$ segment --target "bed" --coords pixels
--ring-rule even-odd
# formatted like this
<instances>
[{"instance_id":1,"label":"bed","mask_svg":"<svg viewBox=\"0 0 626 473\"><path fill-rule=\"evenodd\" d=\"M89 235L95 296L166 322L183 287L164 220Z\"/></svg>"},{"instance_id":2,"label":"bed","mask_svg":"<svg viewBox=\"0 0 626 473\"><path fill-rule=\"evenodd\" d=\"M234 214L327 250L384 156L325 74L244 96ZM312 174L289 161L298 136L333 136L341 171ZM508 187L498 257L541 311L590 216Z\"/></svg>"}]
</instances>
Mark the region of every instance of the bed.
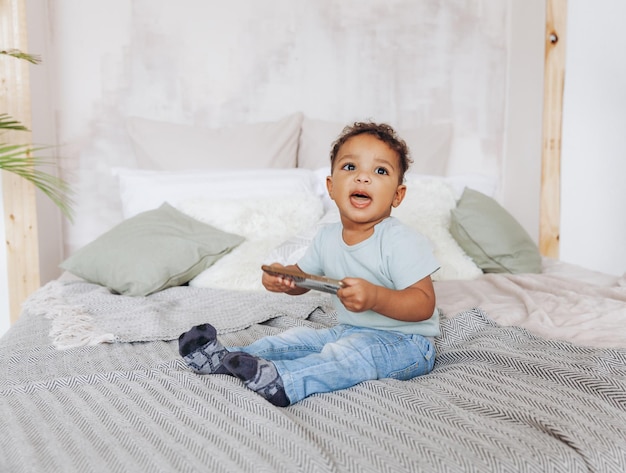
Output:
<instances>
[{"instance_id":1,"label":"bed","mask_svg":"<svg viewBox=\"0 0 626 473\"><path fill-rule=\"evenodd\" d=\"M18 322L0 339L0 472L626 472L626 337L620 327L626 317L626 276L605 275L542 255L511 207L525 203L532 208L538 197L519 193L524 199L505 199L510 188L522 182L522 169L540 162L525 155L523 166L503 162L509 16L524 7L520 2L373 2L375 10L347 7L348 2L274 2L286 13L258 22L267 5L249 1L236 22L216 2L186 2L194 17L181 14L180 4L134 1L131 15L122 4L97 19L112 27L128 19L133 47L125 49L123 60L108 51L101 66L107 81L104 100L94 107L89 136L72 148L65 164L78 192L76 223L66 228L63 276L47 283L28 298ZM210 322L225 345L244 345L266 335L297 326L325 327L336 323L328 296L316 291L296 298L267 292L260 286L261 263L297 261L319 227L338 218L324 188L329 147L352 113L392 123L411 148L414 160L407 178L407 198L393 214L430 238L442 267L433 275L442 333L436 340L436 367L429 375L402 382L388 379L369 381L341 391L312 396L284 409L275 407L244 387L236 378L223 375L200 376L190 370L179 355L177 337L194 325ZM320 77L310 71L337 69L358 86L339 89L336 98L322 79L322 93L310 93ZM201 67L181 78L177 69L162 66L167 63L189 67L179 54L179 38ZM305 73L284 58L314 56ZM69 91L76 80L84 81L80 74L60 78ZM282 26L292 21L307 28L308 36ZM70 23L51 30L72 36ZM519 174L520 182L503 179L505 171ZM321 40L332 36L342 47L330 47ZM382 95L371 94L366 84L376 84ZM204 45L215 41L224 46L207 51ZM389 46L400 60L390 61ZM212 59L225 67L211 70Z\"/></svg>"},{"instance_id":2,"label":"bed","mask_svg":"<svg viewBox=\"0 0 626 473\"><path fill-rule=\"evenodd\" d=\"M270 471L274 472L421 471L622 471L626 466L626 338L617 330L626 312L626 280L539 256L536 244L495 198L497 182L482 174L444 176L438 168L448 131L440 126L405 132L413 149L431 150L415 155L414 170L407 175L407 198L394 214L431 238L442 267L434 276L437 302L442 314L442 335L436 339L437 357L433 373L404 383L383 378L329 394L314 395L288 408L276 408L226 375L201 376L190 371L178 354L177 336L198 323L211 322L218 328L223 344L240 345L296 325L323 327L336 322L326 294L313 292L299 298L265 292L259 284L261 262L294 262L300 256L318 227L338 218L321 185L328 171L316 148L340 131L340 123L318 123L297 112L279 121L241 126L235 137L134 117L127 121L138 161L167 155L165 142L148 151L143 144L186 132L186 141L204 149L241 143L256 148L257 165L267 148L265 166L250 170L245 162L237 169L216 169L164 170L155 165L111 170L119 182L121 222L76 251L63 263L64 275L36 291L25 303L22 316L1 340L0 470L15 472L56 471Z\"/></svg>"}]
</instances>

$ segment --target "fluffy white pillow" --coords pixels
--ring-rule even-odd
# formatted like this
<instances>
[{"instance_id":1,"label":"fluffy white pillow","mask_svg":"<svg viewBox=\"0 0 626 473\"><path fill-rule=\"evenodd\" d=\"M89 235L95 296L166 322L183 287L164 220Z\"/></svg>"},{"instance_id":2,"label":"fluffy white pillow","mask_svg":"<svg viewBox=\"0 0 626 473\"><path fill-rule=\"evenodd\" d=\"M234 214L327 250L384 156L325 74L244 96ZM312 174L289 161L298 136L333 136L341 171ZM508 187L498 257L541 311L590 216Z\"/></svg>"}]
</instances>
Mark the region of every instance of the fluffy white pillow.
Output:
<instances>
[{"instance_id":1,"label":"fluffy white pillow","mask_svg":"<svg viewBox=\"0 0 626 473\"><path fill-rule=\"evenodd\" d=\"M295 168L299 134L303 116L299 112L274 122L265 122L227 127L217 129L158 121L137 117L130 117L127 121L127 127L136 156L139 167L148 169L165 170L245 168Z\"/></svg>"},{"instance_id":2,"label":"fluffy white pillow","mask_svg":"<svg viewBox=\"0 0 626 473\"><path fill-rule=\"evenodd\" d=\"M405 140L410 150L414 162L411 166L410 171L433 175L444 175L449 157L452 138L452 125L448 123L442 123L407 129L396 129L400 137ZM304 116L299 142L297 163L299 168L314 169L329 166L330 162L330 152L332 144L339 136L346 124L335 122L311 119Z\"/></svg>"},{"instance_id":3,"label":"fluffy white pillow","mask_svg":"<svg viewBox=\"0 0 626 473\"><path fill-rule=\"evenodd\" d=\"M421 177L407 176L407 192L404 200L398 207L393 209L392 216L396 217L430 239L434 246L435 254L441 265L440 269L433 275L433 280L457 280L472 279L482 274L481 270L461 248L449 232L450 218L450 211L456 207L456 193L453 187L441 179L428 179Z\"/></svg>"},{"instance_id":4,"label":"fluffy white pillow","mask_svg":"<svg viewBox=\"0 0 626 473\"><path fill-rule=\"evenodd\" d=\"M302 169L269 169L197 171L174 172L141 170L124 168L116 168L112 171L119 177L121 203L124 218L129 218L141 212L157 208L164 202L168 202L176 208L180 202L192 199L218 199L222 200L235 199L253 199L276 196L296 196L302 194L319 197L318 179L313 171Z\"/></svg>"},{"instance_id":5,"label":"fluffy white pillow","mask_svg":"<svg viewBox=\"0 0 626 473\"><path fill-rule=\"evenodd\" d=\"M322 215L322 202L316 195L296 194L288 198L270 197L255 199L226 200L194 199L181 202L178 207L184 213L223 231L231 231L246 238L242 244L211 267L194 278L189 284L195 287L211 287L248 290L264 290L261 283L261 265L267 262L267 254L283 241L303 231L319 220Z\"/></svg>"}]
</instances>

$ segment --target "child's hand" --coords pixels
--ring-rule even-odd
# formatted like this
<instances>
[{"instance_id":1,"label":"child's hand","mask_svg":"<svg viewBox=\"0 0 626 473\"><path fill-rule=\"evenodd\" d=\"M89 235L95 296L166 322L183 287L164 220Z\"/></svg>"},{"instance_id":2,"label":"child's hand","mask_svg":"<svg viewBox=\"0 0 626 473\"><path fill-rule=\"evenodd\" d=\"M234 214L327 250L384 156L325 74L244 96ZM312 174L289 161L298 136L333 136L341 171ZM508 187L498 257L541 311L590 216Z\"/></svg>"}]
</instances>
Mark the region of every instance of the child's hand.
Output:
<instances>
[{"instance_id":1,"label":"child's hand","mask_svg":"<svg viewBox=\"0 0 626 473\"><path fill-rule=\"evenodd\" d=\"M347 310L354 312L361 312L372 309L376 303L378 286L360 278L345 278L341 281L345 284L337 293L338 297Z\"/></svg>"},{"instance_id":2,"label":"child's hand","mask_svg":"<svg viewBox=\"0 0 626 473\"><path fill-rule=\"evenodd\" d=\"M403 290L396 290L373 284L360 278L344 278L342 281L344 285L336 294L347 310L354 312L360 312L371 310L389 318L411 322L417 322L429 319L435 310L436 300L431 276L427 276Z\"/></svg>"},{"instance_id":3,"label":"child's hand","mask_svg":"<svg viewBox=\"0 0 626 473\"><path fill-rule=\"evenodd\" d=\"M283 293L292 291L297 288L293 280L293 279L285 277L279 276L274 276L267 273L263 271L262 280L262 284L268 291L275 292ZM273 263L271 266L277 270L286 267L278 263Z\"/></svg>"},{"instance_id":4,"label":"child's hand","mask_svg":"<svg viewBox=\"0 0 626 473\"><path fill-rule=\"evenodd\" d=\"M267 290L273 292L286 293L290 295L302 295L310 290L297 286L291 277L285 277L278 275L279 276L272 275L264 271L262 277L262 284ZM288 269L300 271L300 268L296 265L292 265L284 266L278 263L273 263L271 267L276 268L277 272L281 269Z\"/></svg>"}]
</instances>

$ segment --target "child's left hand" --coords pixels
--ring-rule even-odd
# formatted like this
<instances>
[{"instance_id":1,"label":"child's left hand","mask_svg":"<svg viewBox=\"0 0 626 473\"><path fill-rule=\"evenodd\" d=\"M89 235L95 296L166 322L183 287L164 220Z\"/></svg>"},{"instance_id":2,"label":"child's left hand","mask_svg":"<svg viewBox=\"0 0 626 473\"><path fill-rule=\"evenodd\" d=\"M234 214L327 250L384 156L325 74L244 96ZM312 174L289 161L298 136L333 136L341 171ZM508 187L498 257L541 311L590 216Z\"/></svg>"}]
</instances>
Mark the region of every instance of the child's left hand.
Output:
<instances>
[{"instance_id":1,"label":"child's left hand","mask_svg":"<svg viewBox=\"0 0 626 473\"><path fill-rule=\"evenodd\" d=\"M377 299L377 294L378 286L360 278L345 278L341 281L345 284L337 293L338 297L347 310L354 312L363 312L373 308Z\"/></svg>"}]
</instances>

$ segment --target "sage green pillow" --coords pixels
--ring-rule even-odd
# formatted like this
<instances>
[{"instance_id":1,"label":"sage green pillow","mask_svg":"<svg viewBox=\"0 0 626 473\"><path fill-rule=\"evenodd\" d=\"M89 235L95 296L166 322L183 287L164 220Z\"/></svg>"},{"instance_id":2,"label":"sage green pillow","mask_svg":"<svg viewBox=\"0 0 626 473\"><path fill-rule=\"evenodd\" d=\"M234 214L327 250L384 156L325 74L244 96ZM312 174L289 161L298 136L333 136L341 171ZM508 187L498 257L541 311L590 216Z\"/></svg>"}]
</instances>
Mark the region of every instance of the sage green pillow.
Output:
<instances>
[{"instance_id":1,"label":"sage green pillow","mask_svg":"<svg viewBox=\"0 0 626 473\"><path fill-rule=\"evenodd\" d=\"M466 187L455 209L451 211L450 233L461 247L485 273L541 273L541 257L538 247L532 239L516 219L491 197Z\"/></svg>"},{"instance_id":2,"label":"sage green pillow","mask_svg":"<svg viewBox=\"0 0 626 473\"><path fill-rule=\"evenodd\" d=\"M240 236L224 232L188 216L165 202L157 209L144 212L126 220L82 248L62 263L60 267L90 282L102 285L117 293L132 296L144 296L170 287L184 284L200 273L240 244L245 239Z\"/></svg>"}]
</instances>

